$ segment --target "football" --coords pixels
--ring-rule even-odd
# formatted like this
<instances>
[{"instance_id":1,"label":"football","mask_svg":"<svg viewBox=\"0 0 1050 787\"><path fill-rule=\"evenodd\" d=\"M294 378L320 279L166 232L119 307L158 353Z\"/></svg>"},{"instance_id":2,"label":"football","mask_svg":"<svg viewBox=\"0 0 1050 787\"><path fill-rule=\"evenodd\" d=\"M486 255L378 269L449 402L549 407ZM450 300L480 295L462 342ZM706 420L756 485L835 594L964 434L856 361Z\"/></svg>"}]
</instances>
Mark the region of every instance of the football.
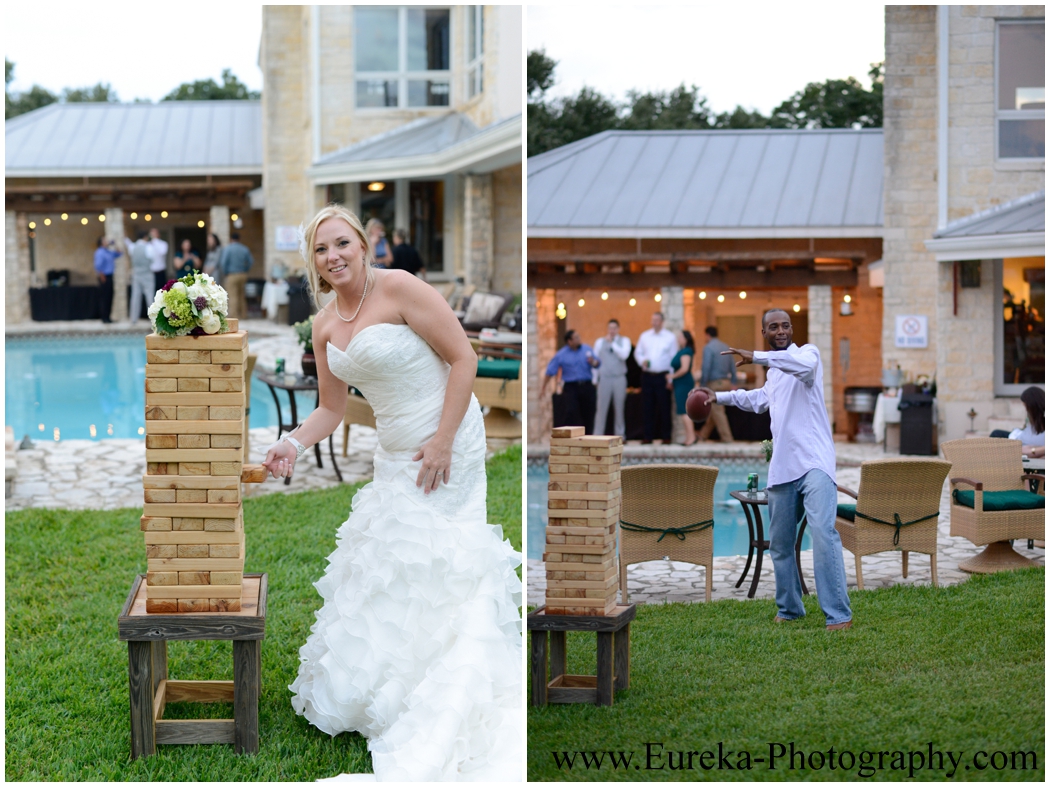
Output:
<instances>
[{"instance_id":1,"label":"football","mask_svg":"<svg viewBox=\"0 0 1050 787\"><path fill-rule=\"evenodd\" d=\"M695 422L701 422L706 421L710 413L713 401L709 400L707 393L698 388L691 391L688 396L686 402L686 412L690 419Z\"/></svg>"}]
</instances>

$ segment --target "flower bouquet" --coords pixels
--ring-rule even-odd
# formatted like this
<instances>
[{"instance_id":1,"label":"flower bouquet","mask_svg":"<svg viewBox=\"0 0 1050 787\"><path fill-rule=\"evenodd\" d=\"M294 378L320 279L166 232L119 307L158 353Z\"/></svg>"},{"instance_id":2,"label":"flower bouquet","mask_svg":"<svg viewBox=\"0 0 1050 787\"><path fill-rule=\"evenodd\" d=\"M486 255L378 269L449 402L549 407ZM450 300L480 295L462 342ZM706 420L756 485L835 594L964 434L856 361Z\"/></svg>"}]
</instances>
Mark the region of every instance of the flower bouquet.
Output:
<instances>
[{"instance_id":1,"label":"flower bouquet","mask_svg":"<svg viewBox=\"0 0 1050 787\"><path fill-rule=\"evenodd\" d=\"M225 333L229 331L226 315L228 308L227 292L208 275L196 271L176 280L170 280L157 292L153 303L148 310L148 315L154 330L158 335L171 338L188 335L198 336Z\"/></svg>"}]
</instances>

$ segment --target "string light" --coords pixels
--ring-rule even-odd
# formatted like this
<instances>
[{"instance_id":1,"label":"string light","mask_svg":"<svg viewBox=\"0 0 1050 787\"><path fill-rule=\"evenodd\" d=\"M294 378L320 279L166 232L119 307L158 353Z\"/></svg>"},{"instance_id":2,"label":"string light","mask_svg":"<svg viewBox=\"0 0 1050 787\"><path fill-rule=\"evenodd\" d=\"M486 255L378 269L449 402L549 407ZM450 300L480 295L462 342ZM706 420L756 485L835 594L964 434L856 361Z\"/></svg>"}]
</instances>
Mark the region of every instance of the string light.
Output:
<instances>
[{"instance_id":1,"label":"string light","mask_svg":"<svg viewBox=\"0 0 1050 787\"><path fill-rule=\"evenodd\" d=\"M792 308L795 313L796 313L800 312L801 308L799 304L795 303Z\"/></svg>"},{"instance_id":2,"label":"string light","mask_svg":"<svg viewBox=\"0 0 1050 787\"><path fill-rule=\"evenodd\" d=\"M845 294L847 295L844 295L843 300L846 304L851 302L851 297L849 294Z\"/></svg>"},{"instance_id":3,"label":"string light","mask_svg":"<svg viewBox=\"0 0 1050 787\"><path fill-rule=\"evenodd\" d=\"M655 293L654 299L657 303L662 301L662 295L661 293L657 293L656 295Z\"/></svg>"},{"instance_id":4,"label":"string light","mask_svg":"<svg viewBox=\"0 0 1050 787\"><path fill-rule=\"evenodd\" d=\"M373 192L383 191L386 185L382 182L373 182L368 184L367 189Z\"/></svg>"},{"instance_id":5,"label":"string light","mask_svg":"<svg viewBox=\"0 0 1050 787\"><path fill-rule=\"evenodd\" d=\"M629 301L629 306L633 307L637 305L637 301L636 299L632 297Z\"/></svg>"},{"instance_id":6,"label":"string light","mask_svg":"<svg viewBox=\"0 0 1050 787\"><path fill-rule=\"evenodd\" d=\"M717 298L718 303L722 303L726 300L724 294L719 294Z\"/></svg>"},{"instance_id":7,"label":"string light","mask_svg":"<svg viewBox=\"0 0 1050 787\"><path fill-rule=\"evenodd\" d=\"M565 304L562 302L560 302L557 307L556 311L556 315L558 319L565 319L567 315Z\"/></svg>"},{"instance_id":8,"label":"string light","mask_svg":"<svg viewBox=\"0 0 1050 787\"><path fill-rule=\"evenodd\" d=\"M82 225L86 225L88 224L88 220L87 217L82 217L81 222Z\"/></svg>"},{"instance_id":9,"label":"string light","mask_svg":"<svg viewBox=\"0 0 1050 787\"><path fill-rule=\"evenodd\" d=\"M143 218L147 222L151 221L152 215L147 213L148 214L145 214Z\"/></svg>"},{"instance_id":10,"label":"string light","mask_svg":"<svg viewBox=\"0 0 1050 787\"><path fill-rule=\"evenodd\" d=\"M162 211L161 213L161 217L163 218L167 218L168 216L168 212L166 211Z\"/></svg>"},{"instance_id":11,"label":"string light","mask_svg":"<svg viewBox=\"0 0 1050 787\"><path fill-rule=\"evenodd\" d=\"M204 228L205 227L205 223L202 219L197 222L197 226L200 228Z\"/></svg>"},{"instance_id":12,"label":"string light","mask_svg":"<svg viewBox=\"0 0 1050 787\"><path fill-rule=\"evenodd\" d=\"M234 213L235 214L231 214L230 219L234 222L238 221L239 217L238 214Z\"/></svg>"},{"instance_id":13,"label":"string light","mask_svg":"<svg viewBox=\"0 0 1050 787\"><path fill-rule=\"evenodd\" d=\"M137 212L131 212L129 217L133 220L137 220L138 216Z\"/></svg>"},{"instance_id":14,"label":"string light","mask_svg":"<svg viewBox=\"0 0 1050 787\"><path fill-rule=\"evenodd\" d=\"M604 292L601 294L601 298L604 302L608 300L609 296L608 292Z\"/></svg>"},{"instance_id":15,"label":"string light","mask_svg":"<svg viewBox=\"0 0 1050 787\"><path fill-rule=\"evenodd\" d=\"M585 299L581 298L578 301L578 306L580 307L584 307L585 305Z\"/></svg>"},{"instance_id":16,"label":"string light","mask_svg":"<svg viewBox=\"0 0 1050 787\"><path fill-rule=\"evenodd\" d=\"M46 226L50 226L51 222L51 219L49 218L45 218L44 221L44 225Z\"/></svg>"},{"instance_id":17,"label":"string light","mask_svg":"<svg viewBox=\"0 0 1050 787\"><path fill-rule=\"evenodd\" d=\"M746 299L747 295L746 291L741 291L739 294L740 299Z\"/></svg>"},{"instance_id":18,"label":"string light","mask_svg":"<svg viewBox=\"0 0 1050 787\"><path fill-rule=\"evenodd\" d=\"M100 214L97 219L101 222L105 222L106 218L104 214Z\"/></svg>"},{"instance_id":19,"label":"string light","mask_svg":"<svg viewBox=\"0 0 1050 787\"><path fill-rule=\"evenodd\" d=\"M699 299L704 300L708 297L706 291L700 291L699 295Z\"/></svg>"},{"instance_id":20,"label":"string light","mask_svg":"<svg viewBox=\"0 0 1050 787\"><path fill-rule=\"evenodd\" d=\"M68 214L66 213L62 213L61 215L61 219L64 221L68 219Z\"/></svg>"},{"instance_id":21,"label":"string light","mask_svg":"<svg viewBox=\"0 0 1050 787\"><path fill-rule=\"evenodd\" d=\"M31 229L31 230L36 228L36 222L32 221L31 220L28 224L29 229Z\"/></svg>"}]
</instances>

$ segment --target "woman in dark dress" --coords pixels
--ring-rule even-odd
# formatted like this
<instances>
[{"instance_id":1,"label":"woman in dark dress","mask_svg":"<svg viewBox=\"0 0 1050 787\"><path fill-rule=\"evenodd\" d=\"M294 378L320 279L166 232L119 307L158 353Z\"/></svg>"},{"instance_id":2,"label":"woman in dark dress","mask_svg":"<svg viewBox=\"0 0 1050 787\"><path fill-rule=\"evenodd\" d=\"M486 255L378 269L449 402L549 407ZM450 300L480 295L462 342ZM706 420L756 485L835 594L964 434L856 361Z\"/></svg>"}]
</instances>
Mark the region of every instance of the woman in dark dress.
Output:
<instances>
[{"instance_id":1,"label":"woman in dark dress","mask_svg":"<svg viewBox=\"0 0 1050 787\"><path fill-rule=\"evenodd\" d=\"M198 254L193 250L191 241L188 239L183 239L180 250L174 254L175 278L181 278L195 271L200 271L202 268L202 262Z\"/></svg>"},{"instance_id":2,"label":"woman in dark dress","mask_svg":"<svg viewBox=\"0 0 1050 787\"><path fill-rule=\"evenodd\" d=\"M689 446L697 442L693 423L686 413L686 400L690 391L695 387L692 371L692 362L695 355L695 344L692 334L686 330L674 331L680 348L672 360L672 372L668 374L668 385L674 392L676 407L676 412L682 419L685 431L685 438L684 445Z\"/></svg>"}]
</instances>

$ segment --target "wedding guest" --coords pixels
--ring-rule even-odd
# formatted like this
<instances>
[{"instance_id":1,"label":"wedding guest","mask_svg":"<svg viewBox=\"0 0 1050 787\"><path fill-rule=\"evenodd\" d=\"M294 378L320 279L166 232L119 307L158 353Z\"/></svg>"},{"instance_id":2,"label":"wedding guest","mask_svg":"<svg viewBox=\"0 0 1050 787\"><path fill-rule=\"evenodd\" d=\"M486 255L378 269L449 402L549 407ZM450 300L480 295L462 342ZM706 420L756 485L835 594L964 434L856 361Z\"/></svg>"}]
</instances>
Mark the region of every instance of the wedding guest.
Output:
<instances>
[{"instance_id":1,"label":"wedding guest","mask_svg":"<svg viewBox=\"0 0 1050 787\"><path fill-rule=\"evenodd\" d=\"M132 323L138 321L144 298L147 310L156 292L154 271L152 271L153 256L148 232L142 231L137 240L133 241L129 238L124 240L131 264L131 303L129 311L129 318Z\"/></svg>"},{"instance_id":2,"label":"wedding guest","mask_svg":"<svg viewBox=\"0 0 1050 787\"><path fill-rule=\"evenodd\" d=\"M1044 457L1045 443L1045 423L1044 419L1045 403L1045 395L1044 390L1036 386L1031 386L1022 393L1020 398L1026 409L1027 418L1023 428L1013 430L1008 434L1009 439L1022 441L1023 452L1026 456L1035 457Z\"/></svg>"},{"instance_id":3,"label":"wedding guest","mask_svg":"<svg viewBox=\"0 0 1050 787\"><path fill-rule=\"evenodd\" d=\"M161 238L159 229L154 227L150 229L149 251L151 258L150 269L154 278L154 286L153 293L162 288L168 279L168 264L167 259L168 243Z\"/></svg>"},{"instance_id":4,"label":"wedding guest","mask_svg":"<svg viewBox=\"0 0 1050 787\"><path fill-rule=\"evenodd\" d=\"M717 392L734 390L737 383L736 366L731 356L722 355L729 347L718 338L718 330L716 326L709 326L704 330L709 338L703 350L701 368L700 385ZM719 437L722 442L731 443L733 439L724 404L714 404L708 417L697 434L697 441L707 440L713 428L717 428Z\"/></svg>"},{"instance_id":5,"label":"wedding guest","mask_svg":"<svg viewBox=\"0 0 1050 787\"><path fill-rule=\"evenodd\" d=\"M554 425L559 426L584 426L586 434L591 434L594 423L595 401L595 391L591 376L591 369L599 367L600 363L589 346L583 344L574 330L568 330L564 336L565 344L553 357L547 367L539 396L544 397L549 382L560 370L563 384L562 396L564 404L562 422Z\"/></svg>"},{"instance_id":6,"label":"wedding guest","mask_svg":"<svg viewBox=\"0 0 1050 787\"><path fill-rule=\"evenodd\" d=\"M385 226L380 220L373 218L366 223L366 232L368 235L369 241L373 248L375 261L376 266L385 268L390 266L393 261L393 255L387 242L385 236Z\"/></svg>"},{"instance_id":7,"label":"wedding guest","mask_svg":"<svg viewBox=\"0 0 1050 787\"><path fill-rule=\"evenodd\" d=\"M94 267L99 283L99 297L100 315L102 323L110 323L114 290L113 283L113 277L115 266L115 260L123 254L116 249L114 240L107 241L104 236L98 238L96 250L94 256Z\"/></svg>"},{"instance_id":8,"label":"wedding guest","mask_svg":"<svg viewBox=\"0 0 1050 787\"><path fill-rule=\"evenodd\" d=\"M667 375L668 386L673 390L676 407L675 413L681 418L685 431L684 445L689 446L694 444L697 439L692 421L686 413L686 398L695 385L692 372L692 362L695 355L695 343L691 332L684 330L679 330L674 332L679 349L673 358L671 364L672 371Z\"/></svg>"},{"instance_id":9,"label":"wedding guest","mask_svg":"<svg viewBox=\"0 0 1050 787\"><path fill-rule=\"evenodd\" d=\"M243 319L247 317L247 310L245 294L245 288L250 270L254 264L254 259L249 249L241 243L239 233L233 232L231 236L231 242L223 249L220 260L220 267L224 281L224 287L228 294L228 316Z\"/></svg>"},{"instance_id":10,"label":"wedding guest","mask_svg":"<svg viewBox=\"0 0 1050 787\"><path fill-rule=\"evenodd\" d=\"M425 280L426 280L426 272L424 264L418 252L408 241L406 232L402 229L396 229L393 234L392 268L404 270Z\"/></svg>"},{"instance_id":11,"label":"wedding guest","mask_svg":"<svg viewBox=\"0 0 1050 787\"><path fill-rule=\"evenodd\" d=\"M181 278L195 271L201 271L203 264L197 252L193 249L190 239L187 238L182 241L180 250L176 252L174 256L175 278Z\"/></svg>"},{"instance_id":12,"label":"wedding guest","mask_svg":"<svg viewBox=\"0 0 1050 787\"><path fill-rule=\"evenodd\" d=\"M666 385L666 376L671 370L671 362L678 349L678 343L673 333L663 327L664 320L663 313L655 312L651 319L652 328L642 333L635 348L635 357L642 370L642 398L644 443L651 443L657 438L668 444L671 440L671 397Z\"/></svg>"},{"instance_id":13,"label":"wedding guest","mask_svg":"<svg viewBox=\"0 0 1050 787\"><path fill-rule=\"evenodd\" d=\"M626 437L625 420L624 416L627 386L627 361L632 349L630 340L620 334L620 326L617 319L610 319L607 325L607 334L597 340L594 346L594 353L600 363L596 370L597 378L597 407L593 430L593 434L604 434L610 403L613 407L614 419L614 434Z\"/></svg>"},{"instance_id":14,"label":"wedding guest","mask_svg":"<svg viewBox=\"0 0 1050 787\"><path fill-rule=\"evenodd\" d=\"M222 248L221 241L215 233L209 233L207 237L207 250L203 268L203 272L211 276L218 284L222 285L222 273L220 267Z\"/></svg>"}]
</instances>

